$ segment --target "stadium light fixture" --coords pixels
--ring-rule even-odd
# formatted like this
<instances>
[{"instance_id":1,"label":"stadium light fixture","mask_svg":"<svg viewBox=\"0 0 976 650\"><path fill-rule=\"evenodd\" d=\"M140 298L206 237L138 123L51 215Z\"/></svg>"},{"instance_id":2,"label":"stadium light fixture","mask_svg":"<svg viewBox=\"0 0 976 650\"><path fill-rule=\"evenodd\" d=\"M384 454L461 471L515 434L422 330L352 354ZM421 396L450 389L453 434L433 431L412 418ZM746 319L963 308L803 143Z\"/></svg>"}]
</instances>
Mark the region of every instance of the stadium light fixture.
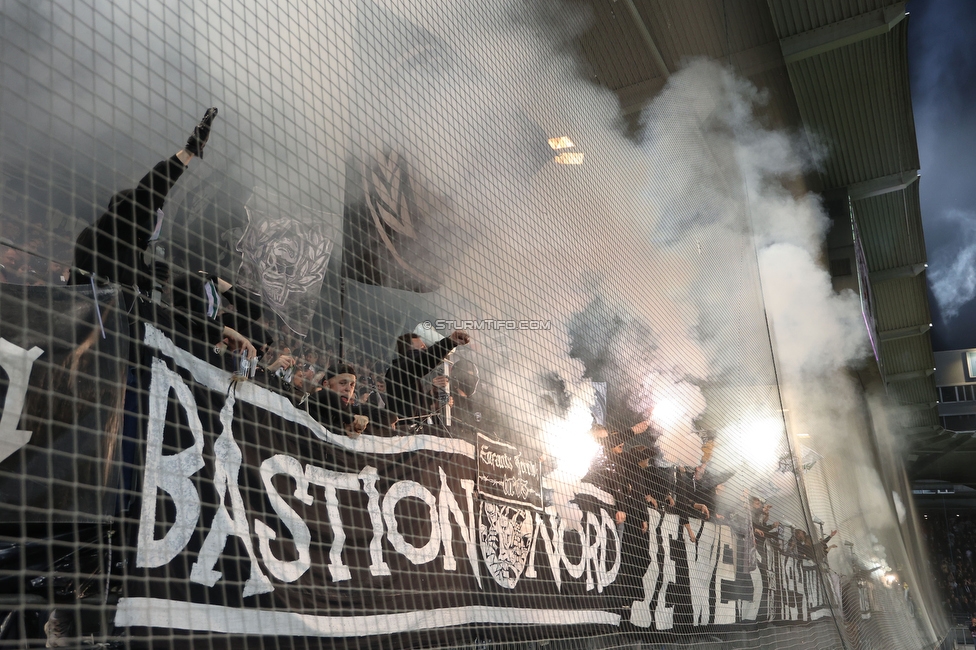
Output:
<instances>
[{"instance_id":1,"label":"stadium light fixture","mask_svg":"<svg viewBox=\"0 0 976 650\"><path fill-rule=\"evenodd\" d=\"M584 154L581 152L574 152L572 153L564 153L556 155L554 159L557 164L568 165L583 165Z\"/></svg>"},{"instance_id":2,"label":"stadium light fixture","mask_svg":"<svg viewBox=\"0 0 976 650\"><path fill-rule=\"evenodd\" d=\"M548 139L548 143L552 150L557 150L566 149L575 147L575 143L567 136L561 136Z\"/></svg>"}]
</instances>

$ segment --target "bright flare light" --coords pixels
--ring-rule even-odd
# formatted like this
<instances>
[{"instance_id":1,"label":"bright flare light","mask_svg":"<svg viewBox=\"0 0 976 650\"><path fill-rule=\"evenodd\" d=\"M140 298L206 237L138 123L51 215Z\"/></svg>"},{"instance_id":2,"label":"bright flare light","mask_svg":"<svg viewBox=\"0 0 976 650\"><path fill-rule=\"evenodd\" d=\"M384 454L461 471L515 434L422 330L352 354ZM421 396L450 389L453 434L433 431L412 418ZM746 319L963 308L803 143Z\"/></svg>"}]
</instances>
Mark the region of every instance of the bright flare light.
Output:
<instances>
[{"instance_id":1,"label":"bright flare light","mask_svg":"<svg viewBox=\"0 0 976 650\"><path fill-rule=\"evenodd\" d=\"M662 399L654 405L651 415L651 420L665 430L669 430L676 426L685 415L685 410L677 401L669 399Z\"/></svg>"},{"instance_id":2,"label":"bright flare light","mask_svg":"<svg viewBox=\"0 0 976 650\"><path fill-rule=\"evenodd\" d=\"M761 470L770 470L775 467L781 454L780 449L783 438L783 429L781 421L774 418L764 418L743 422L735 427L734 439L745 461L756 469Z\"/></svg>"},{"instance_id":3,"label":"bright flare light","mask_svg":"<svg viewBox=\"0 0 976 650\"><path fill-rule=\"evenodd\" d=\"M557 462L558 470L577 480L582 478L588 471L593 461L602 451L602 446L591 434L592 416L589 408L582 404L575 404L570 410L565 419L549 422L544 431L545 441L550 452Z\"/></svg>"}]
</instances>

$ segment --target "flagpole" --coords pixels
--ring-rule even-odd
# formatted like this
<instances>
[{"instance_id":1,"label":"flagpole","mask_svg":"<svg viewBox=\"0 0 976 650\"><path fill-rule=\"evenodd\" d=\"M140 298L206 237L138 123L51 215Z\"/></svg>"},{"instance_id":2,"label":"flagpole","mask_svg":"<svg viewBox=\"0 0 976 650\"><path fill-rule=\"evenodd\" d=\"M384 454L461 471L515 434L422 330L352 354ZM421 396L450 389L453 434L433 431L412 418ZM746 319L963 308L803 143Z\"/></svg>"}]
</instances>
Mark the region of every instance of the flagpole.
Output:
<instances>
[{"instance_id":1,"label":"flagpole","mask_svg":"<svg viewBox=\"0 0 976 650\"><path fill-rule=\"evenodd\" d=\"M340 312L339 316L338 351L338 358L337 363L344 362L345 358L344 351L344 329L345 307L346 281L345 274L340 274Z\"/></svg>"},{"instance_id":2,"label":"flagpole","mask_svg":"<svg viewBox=\"0 0 976 650\"><path fill-rule=\"evenodd\" d=\"M451 373L451 367L453 363L452 355L453 357L454 350L452 349L447 355L444 361L444 371L443 376L447 378L448 382L443 389L447 392L448 400L444 408L444 418L445 426L451 427L452 425L451 387L450 381Z\"/></svg>"}]
</instances>

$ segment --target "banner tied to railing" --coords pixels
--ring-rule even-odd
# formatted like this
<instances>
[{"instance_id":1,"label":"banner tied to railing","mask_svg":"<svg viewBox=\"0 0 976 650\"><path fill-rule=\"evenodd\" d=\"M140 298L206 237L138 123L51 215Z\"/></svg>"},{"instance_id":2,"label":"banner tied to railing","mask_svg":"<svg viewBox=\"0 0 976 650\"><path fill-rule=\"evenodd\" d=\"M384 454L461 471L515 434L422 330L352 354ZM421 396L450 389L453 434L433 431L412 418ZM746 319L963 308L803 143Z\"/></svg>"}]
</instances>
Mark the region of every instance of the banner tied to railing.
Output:
<instances>
[{"instance_id":1,"label":"banner tied to railing","mask_svg":"<svg viewBox=\"0 0 976 650\"><path fill-rule=\"evenodd\" d=\"M146 369L148 393L140 408L143 471L135 560L115 617L116 627L147 627L266 636L360 637L413 632L460 625L543 626L601 625L654 631L788 621L811 621L831 614L817 565L784 555L773 543L756 546L747 533L726 524L690 519L694 542L679 515L647 508L647 527L616 521L613 496L591 483L558 483L543 474L538 457L484 435L470 441L432 435L351 438L328 430L292 399L257 381L237 382L227 373L190 354L151 324L145 326L145 345L156 353Z\"/></svg>"}]
</instances>

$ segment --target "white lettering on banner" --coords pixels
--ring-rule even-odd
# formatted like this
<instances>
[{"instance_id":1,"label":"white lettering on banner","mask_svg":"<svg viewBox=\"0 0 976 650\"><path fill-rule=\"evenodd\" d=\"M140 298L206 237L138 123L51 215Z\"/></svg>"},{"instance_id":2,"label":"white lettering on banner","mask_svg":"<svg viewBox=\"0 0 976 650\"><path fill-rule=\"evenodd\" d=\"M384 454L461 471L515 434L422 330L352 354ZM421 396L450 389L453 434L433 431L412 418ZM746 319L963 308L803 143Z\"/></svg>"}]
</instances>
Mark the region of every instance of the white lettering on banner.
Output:
<instances>
[{"instance_id":1,"label":"white lettering on banner","mask_svg":"<svg viewBox=\"0 0 976 650\"><path fill-rule=\"evenodd\" d=\"M717 566L715 572L715 606L714 621L716 625L735 624L736 608L736 600L725 600L725 583L733 583L736 579L736 565L737 557L736 542L730 527L724 525L719 527L717 555ZM727 557L731 561L726 561Z\"/></svg>"},{"instance_id":2,"label":"white lettering on banner","mask_svg":"<svg viewBox=\"0 0 976 650\"><path fill-rule=\"evenodd\" d=\"M0 366L7 375L8 379L7 390L0 419L0 463L28 443L32 435L31 431L18 428L26 398L30 375L34 361L45 352L37 346L27 350L0 337Z\"/></svg>"},{"instance_id":3,"label":"white lettering on banner","mask_svg":"<svg viewBox=\"0 0 976 650\"><path fill-rule=\"evenodd\" d=\"M351 579L350 569L344 565L341 555L346 536L343 529L338 504L338 497L337 490L357 491L359 487L359 473L340 473L307 464L305 473L308 482L324 488L328 515L333 536L330 552L329 570L333 580L337 582Z\"/></svg>"},{"instance_id":4,"label":"white lettering on banner","mask_svg":"<svg viewBox=\"0 0 976 650\"><path fill-rule=\"evenodd\" d=\"M803 562L804 569L803 573L810 620L818 620L826 615L830 612L830 604L828 601L826 593L826 586L819 578L816 570L816 566L812 564L808 568L806 562Z\"/></svg>"},{"instance_id":5,"label":"white lettering on banner","mask_svg":"<svg viewBox=\"0 0 976 650\"><path fill-rule=\"evenodd\" d=\"M620 569L622 558L622 549L621 540L614 521L606 510L601 507L600 520L599 547L599 560L597 566L597 577L598 593L614 582ZM608 545L607 530L614 540L614 563L609 570L606 565Z\"/></svg>"},{"instance_id":6,"label":"white lettering on banner","mask_svg":"<svg viewBox=\"0 0 976 650\"><path fill-rule=\"evenodd\" d=\"M811 571L801 570L801 578L803 585L803 591L806 597L805 602L807 611L805 615L809 615L812 621L813 617L810 613L820 605L820 591L818 587L815 583L815 579ZM805 562L800 565L805 568Z\"/></svg>"},{"instance_id":7,"label":"white lettering on banner","mask_svg":"<svg viewBox=\"0 0 976 650\"><path fill-rule=\"evenodd\" d=\"M660 575L660 571L657 560L659 548L657 537L657 532L662 516L660 512L647 506L648 524L648 557L649 561L648 566L642 578L642 585L645 597L640 601L633 601L631 605L631 615L630 622L636 626L644 628L650 627L652 620L651 606L656 585Z\"/></svg>"},{"instance_id":8,"label":"white lettering on banner","mask_svg":"<svg viewBox=\"0 0 976 650\"><path fill-rule=\"evenodd\" d=\"M215 468L214 483L219 504L209 531L199 552L197 561L191 567L190 580L211 587L219 580L221 572L213 570L230 536L236 536L244 546L250 562L250 575L244 586L243 597L274 591L273 585L260 569L253 547L249 523L239 486L239 477L242 461L242 453L233 436L232 428L234 397L229 394L219 415L223 430L214 445ZM228 512L225 501L226 495L230 496L233 517Z\"/></svg>"},{"instance_id":9,"label":"white lettering on banner","mask_svg":"<svg viewBox=\"0 0 976 650\"><path fill-rule=\"evenodd\" d=\"M680 535L678 514L668 514L663 517L660 530L664 552L662 569L663 575L661 587L658 594L655 615L655 630L670 630L673 626L674 607L666 605L666 601L668 586L676 582L676 565L671 555L671 540L678 540Z\"/></svg>"},{"instance_id":10,"label":"white lettering on banner","mask_svg":"<svg viewBox=\"0 0 976 650\"><path fill-rule=\"evenodd\" d=\"M307 524L274 487L273 477L284 474L296 482L294 497L308 506L315 502L308 486L321 484L333 534L328 568L334 581L351 580L351 573L341 557L346 537L341 519L337 490L363 490L368 497L367 510L374 531L369 546L371 575L390 575L390 569L383 559L384 534L395 550L419 565L433 560L445 547L445 569L457 570L453 550L453 519L458 525L473 576L481 586L474 505L474 482L468 478L459 481L465 495L464 509L448 486L446 473L440 467L441 485L438 499L423 485L409 481L394 484L382 500L376 485L379 477L374 467L366 467L358 473L339 473L309 465L302 468L300 461L280 453L263 461L259 472L271 507L291 536L298 558L287 562L276 558L271 547L278 534L260 518L254 518L254 529L259 557L272 577L288 584L302 578L311 566L311 535ZM165 565L184 549L198 523L201 505L199 495L189 477L203 467L204 437L195 399L185 382L161 361L155 359L151 386L150 415L147 436L148 447L142 518L139 534L138 566L150 568ZM213 587L222 575L214 569L229 537L240 538L251 561L251 575L244 588L244 596L271 591L274 587L262 571L251 538L248 519L238 482L243 455L232 434L234 396L228 396L220 413L222 431L214 445L214 486L220 502L190 575L191 581ZM539 515L540 526L533 532L532 550L536 550L535 536L541 534L557 587L561 586L560 562L576 580L586 572L588 587L603 590L616 579L621 561L619 536L608 511L585 513L573 504L578 519L558 519L558 532L554 536ZM408 544L398 529L394 510L400 498L416 497L426 502L433 527L430 541L420 549ZM162 455L162 441L170 392L174 391L193 435L194 445L171 457ZM176 505L176 522L162 540L151 539L156 519L156 493L160 488L169 494ZM577 564L567 558L564 542L568 529L578 534L583 551ZM526 575L535 577L534 555Z\"/></svg>"},{"instance_id":11,"label":"white lettering on banner","mask_svg":"<svg viewBox=\"0 0 976 650\"><path fill-rule=\"evenodd\" d=\"M786 556L782 563L783 569L786 604L784 614L784 619L793 621L800 620L807 620L806 601L801 570L798 559Z\"/></svg>"},{"instance_id":12,"label":"white lettering on banner","mask_svg":"<svg viewBox=\"0 0 976 650\"><path fill-rule=\"evenodd\" d=\"M452 516L460 528L461 534L472 571L480 588L481 583L476 540L476 516L473 503L474 481L464 478L460 482L465 493L468 513L467 521L454 495L447 486L447 476L443 469L439 466L440 486L438 504L442 543L444 547L444 569L448 571L456 571L456 563L453 546L453 528L450 520Z\"/></svg>"},{"instance_id":13,"label":"white lettering on banner","mask_svg":"<svg viewBox=\"0 0 976 650\"><path fill-rule=\"evenodd\" d=\"M763 590L763 585L760 567L756 567L750 573L750 577L753 589L751 600L739 600L738 604L740 615L740 619L744 621L755 621L758 616Z\"/></svg>"},{"instance_id":14,"label":"white lettering on banner","mask_svg":"<svg viewBox=\"0 0 976 650\"><path fill-rule=\"evenodd\" d=\"M537 573L535 568L536 538L542 537L551 572L558 591L561 590L562 580L560 565L561 560L557 550L559 544L555 541L561 533L558 524L551 527L547 526L542 515L537 512L535 532L529 555L529 563L525 573L526 578L537 578ZM555 516L550 516L551 523Z\"/></svg>"},{"instance_id":15,"label":"white lettering on banner","mask_svg":"<svg viewBox=\"0 0 976 650\"><path fill-rule=\"evenodd\" d=\"M310 549L311 535L308 527L298 514L289 506L273 486L272 479L278 475L287 475L296 481L296 487L293 495L307 505L313 504L313 498L308 492L309 483L298 460L288 456L279 454L265 460L261 465L260 472L265 489L274 511L291 533L299 558L292 561L283 561L276 558L271 551L269 542L276 539L276 533L260 519L255 518L255 533L259 540L259 551L269 572L276 578L284 582L292 582L299 579L311 566Z\"/></svg>"},{"instance_id":16,"label":"white lettering on banner","mask_svg":"<svg viewBox=\"0 0 976 650\"><path fill-rule=\"evenodd\" d=\"M588 557L586 535L582 522L582 511L576 508L580 518L568 522L563 516L559 518L555 547L557 555L572 578L576 579L581 578L586 568ZM566 532L574 532L579 536L581 549L581 557L578 564L571 563L565 548L565 536Z\"/></svg>"},{"instance_id":17,"label":"white lettering on banner","mask_svg":"<svg viewBox=\"0 0 976 650\"><path fill-rule=\"evenodd\" d=\"M136 566L149 568L163 566L177 556L189 541L196 527L201 507L199 494L189 477L204 467L203 452L203 431L193 394L178 375L167 368L163 362L154 358L152 362L151 380L149 394L149 408L141 510L137 546ZM163 456L162 447L169 393L172 388L185 413L187 422L194 441L193 446L174 455ZM169 495L175 507L175 520L161 540L154 539L158 490L161 489Z\"/></svg>"},{"instance_id":18,"label":"white lettering on banner","mask_svg":"<svg viewBox=\"0 0 976 650\"><path fill-rule=\"evenodd\" d=\"M522 460L520 453L514 456L507 454L495 452L487 445L482 445L479 455L479 462L485 465L502 469L516 470L520 474L525 474L534 477L538 476L538 464Z\"/></svg>"},{"instance_id":19,"label":"white lettering on banner","mask_svg":"<svg viewBox=\"0 0 976 650\"><path fill-rule=\"evenodd\" d=\"M691 541L685 530L685 545L693 610L692 624L696 626L706 625L710 624L710 612L709 595L711 581L718 557L718 541L717 528L714 523L691 518L688 523L696 535L696 543Z\"/></svg>"},{"instance_id":20,"label":"white lettering on banner","mask_svg":"<svg viewBox=\"0 0 976 650\"><path fill-rule=\"evenodd\" d=\"M382 547L382 540L384 533L384 528L379 501L379 494L375 484L379 478L376 468L367 465L359 474L364 491L368 497L367 510L373 531L373 535L369 544L370 560L370 565L369 569L372 576L384 576L391 575L391 571L387 563L383 560Z\"/></svg>"},{"instance_id":21,"label":"white lettering on banner","mask_svg":"<svg viewBox=\"0 0 976 650\"><path fill-rule=\"evenodd\" d=\"M244 381L225 399L219 418L222 430L213 447L213 482L218 504L189 579L213 587L222 575L214 569L230 536L243 542L251 566L243 597L273 591L274 587L262 569L281 584L306 579L314 561L311 529L298 502L311 507L319 497L332 531L328 565L333 582L352 580L353 570L345 563L365 562L364 548L345 549L348 540L340 512L346 499L339 491L363 492L370 522L369 573L373 576L390 576L391 568L384 560L384 539L413 565L429 564L443 552L443 570L467 572L483 588L478 542L485 551L475 499L476 483L469 478L452 477L439 465L435 486L408 480L395 481L383 495L379 489L381 477L372 465L343 472L312 465L282 453L263 460L258 470L273 523L254 517L254 545L241 489L242 452L233 435L235 397L304 427L329 444L335 435L263 388ZM677 564L687 559L688 579L682 574L680 588L690 590L692 625L726 624L757 619L763 601L763 621L810 620L831 615L830 605L824 605L818 567L787 556L768 539L751 578L752 600L730 600L731 584L747 578L736 571L742 539L730 527L692 518L688 523L697 538L692 542L678 515L647 508L647 544L638 560L648 562L642 578L643 598L631 603L630 622L638 627L668 630L675 626L675 609L689 606L668 601L679 577ZM182 378L157 359L152 366L145 480L137 550L137 566L151 568L166 565L185 549L198 525L202 500L190 478L204 466L205 439L193 392ZM515 590L518 578L539 579L536 553L544 553L557 591L566 579L585 582L577 587L602 593L619 578L623 551L621 535L609 509L578 499L582 493L610 506L613 496L589 484L577 482L567 492L573 496L541 511L521 510L519 557L501 583L489 566L489 574L504 587ZM427 440L416 436L360 442L346 438L336 445L362 453L396 454L419 449L474 458L475 446L455 440ZM170 402L183 409L194 444L174 455L162 455L162 441ZM347 632L325 632L330 636L360 636L384 633L385 626L369 617L351 615L346 617L309 617L313 628L327 623ZM227 394L229 376L172 347L173 358L209 389ZM430 525L430 539L415 547L398 525L397 506L402 524L407 527L403 498L423 500L427 513L418 526ZM130 605L120 606L116 624L145 625L161 616L133 603L151 600L127 599ZM167 493L175 506L175 519L161 540L154 539L159 489ZM504 623L515 608L474 608L460 608L480 621ZM566 610L573 616L557 617L553 624L581 623L578 614L588 612L619 625L619 617L595 610ZM436 610L407 613L402 624L418 630L441 625L412 618L414 614L433 615ZM519 466L519 455L494 453L489 459L496 467ZM295 544L291 562L274 556L288 543ZM515 547L507 541L497 549L499 558L508 559ZM458 568L455 541L463 545L468 561ZM372 621L364 632L351 633L352 620ZM256 610L221 608L221 615L231 616ZM579 538L579 561L566 552L576 546L570 532ZM188 607L198 616L202 611L193 603L158 601ZM524 610L525 621L532 619L539 610ZM157 347L172 345L160 335ZM294 502L287 494L294 480ZM217 629L205 626L186 629Z\"/></svg>"},{"instance_id":22,"label":"white lettering on banner","mask_svg":"<svg viewBox=\"0 0 976 650\"><path fill-rule=\"evenodd\" d=\"M398 482L391 486L383 500L382 510L387 529L387 538L396 551L402 554L413 564L425 564L434 560L439 552L441 545L441 530L438 517L436 497L426 488L417 482L404 480ZM418 548L408 543L398 529L398 525L395 515L395 509L398 502L402 499L407 497L420 499L425 502L428 507L431 529L431 537L425 546Z\"/></svg>"},{"instance_id":23,"label":"white lettering on banner","mask_svg":"<svg viewBox=\"0 0 976 650\"><path fill-rule=\"evenodd\" d=\"M586 590L591 591L594 587L594 581L593 577L595 566L598 560L598 551L600 544L600 537L601 527L599 517L591 512L586 512L585 517L583 538L584 550L584 563L586 567Z\"/></svg>"}]
</instances>

